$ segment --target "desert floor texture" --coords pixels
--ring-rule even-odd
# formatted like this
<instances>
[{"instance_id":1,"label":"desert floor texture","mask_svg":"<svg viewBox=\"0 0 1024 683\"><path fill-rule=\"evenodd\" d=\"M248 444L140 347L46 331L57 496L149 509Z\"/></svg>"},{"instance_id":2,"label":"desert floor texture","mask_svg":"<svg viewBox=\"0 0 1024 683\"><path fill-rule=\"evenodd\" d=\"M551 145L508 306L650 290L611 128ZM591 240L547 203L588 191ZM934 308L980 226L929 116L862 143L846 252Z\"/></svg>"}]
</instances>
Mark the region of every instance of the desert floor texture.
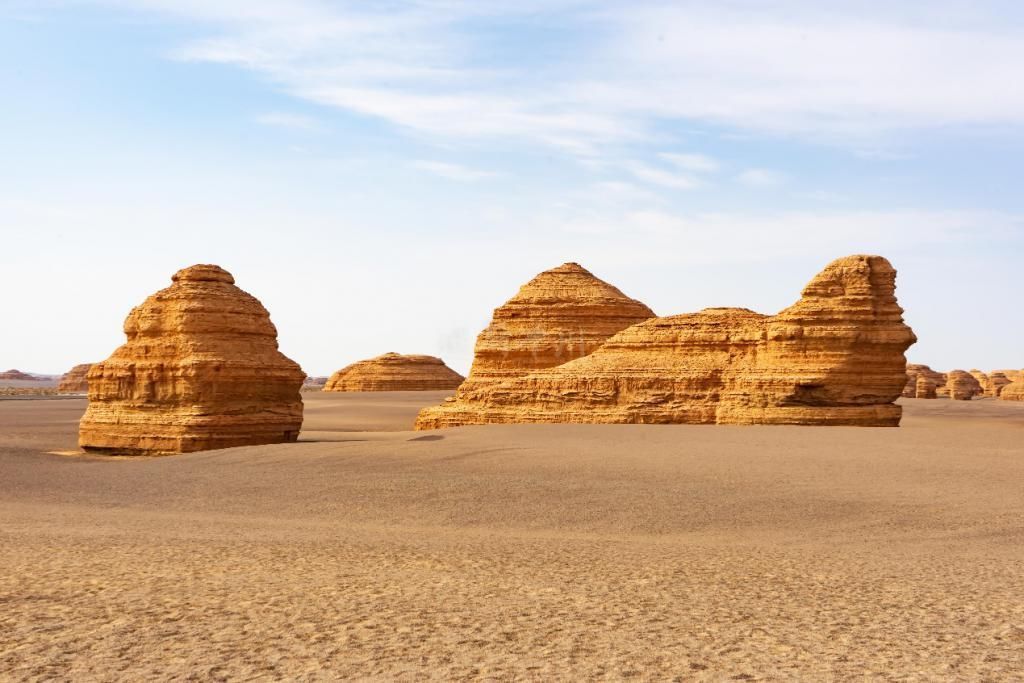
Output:
<instances>
[{"instance_id":1,"label":"desert floor texture","mask_svg":"<svg viewBox=\"0 0 1024 683\"><path fill-rule=\"evenodd\" d=\"M444 393L306 394L306 422L300 443L153 458L119 459L52 454L73 451L85 400L0 400L0 679L292 678L321 681L343 677L412 680L427 678L737 680L775 679L1008 680L1024 672L1024 404L907 400L903 428L863 428L565 425L471 427L425 433L408 431L418 407L436 403Z\"/></svg>"}]
</instances>

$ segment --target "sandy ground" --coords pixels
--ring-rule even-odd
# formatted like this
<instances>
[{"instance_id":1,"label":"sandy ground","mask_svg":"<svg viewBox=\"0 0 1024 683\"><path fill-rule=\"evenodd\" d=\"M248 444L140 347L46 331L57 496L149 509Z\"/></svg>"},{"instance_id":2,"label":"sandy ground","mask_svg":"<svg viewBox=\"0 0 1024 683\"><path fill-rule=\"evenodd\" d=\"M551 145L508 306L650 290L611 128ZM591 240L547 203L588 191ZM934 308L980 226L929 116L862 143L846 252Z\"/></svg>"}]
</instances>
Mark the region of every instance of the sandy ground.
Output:
<instances>
[{"instance_id":1,"label":"sandy ground","mask_svg":"<svg viewBox=\"0 0 1024 683\"><path fill-rule=\"evenodd\" d=\"M307 422L301 443L157 458L115 460L45 454L74 448L76 422L85 400L1 402L0 412L0 679L396 679L455 678L508 679L809 680L1019 680L1024 667L1024 404L910 400L901 429L672 426L500 426L417 433L404 431L419 405L435 402L441 394L307 395Z\"/></svg>"}]
</instances>

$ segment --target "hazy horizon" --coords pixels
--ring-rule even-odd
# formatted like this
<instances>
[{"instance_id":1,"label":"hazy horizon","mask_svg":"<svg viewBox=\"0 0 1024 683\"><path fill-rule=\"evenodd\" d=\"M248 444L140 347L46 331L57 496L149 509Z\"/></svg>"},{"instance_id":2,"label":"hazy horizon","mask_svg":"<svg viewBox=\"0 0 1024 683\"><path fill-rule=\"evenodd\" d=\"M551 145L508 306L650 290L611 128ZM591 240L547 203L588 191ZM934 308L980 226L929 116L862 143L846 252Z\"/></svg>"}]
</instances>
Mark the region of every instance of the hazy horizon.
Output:
<instances>
[{"instance_id":1,"label":"hazy horizon","mask_svg":"<svg viewBox=\"0 0 1024 683\"><path fill-rule=\"evenodd\" d=\"M907 358L939 370L1024 368L1013 283L1024 248L1024 202L1016 182L1024 170L1024 91L1013 87L1024 52L1024 9L1010 2L860 3L828 8L806 1L701 3L521 2L512 10L500 3L441 0L384 3L242 0L0 2L1 83L6 106L0 108L0 287L5 292L0 367L52 374L105 358L123 342L122 324L129 311L193 263L218 263L268 308L283 351L315 376L388 351L437 355L462 374L468 370L475 338L497 308L538 272L574 260L663 316L728 305L773 314L797 300L804 285L833 259L853 253L883 254L898 269L897 295L919 340Z\"/></svg>"}]
</instances>

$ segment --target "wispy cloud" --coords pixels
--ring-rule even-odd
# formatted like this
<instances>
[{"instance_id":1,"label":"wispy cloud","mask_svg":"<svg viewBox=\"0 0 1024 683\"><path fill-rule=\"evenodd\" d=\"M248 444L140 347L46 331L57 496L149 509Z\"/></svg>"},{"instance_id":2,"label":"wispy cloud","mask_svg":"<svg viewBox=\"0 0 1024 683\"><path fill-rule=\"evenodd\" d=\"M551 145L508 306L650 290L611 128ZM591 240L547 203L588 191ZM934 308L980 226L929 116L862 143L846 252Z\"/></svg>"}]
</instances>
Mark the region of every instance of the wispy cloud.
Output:
<instances>
[{"instance_id":1,"label":"wispy cloud","mask_svg":"<svg viewBox=\"0 0 1024 683\"><path fill-rule=\"evenodd\" d=\"M410 163L414 167L441 177L462 182L472 182L496 176L495 172L474 169L460 164L428 160L417 160Z\"/></svg>"},{"instance_id":2,"label":"wispy cloud","mask_svg":"<svg viewBox=\"0 0 1024 683\"><path fill-rule=\"evenodd\" d=\"M960 3L942 0L930 4L927 16L868 3L839 5L800 1L665 4L656 0L588 5L571 2L510 4L423 0L375 7L359 3L323 4L309 0L239 2L235 0L106 0L114 4L171 13L209 25L217 34L182 46L180 58L236 65L262 74L282 90L300 98L386 120L408 131L449 138L511 137L587 155L601 145L648 139L660 123L673 120L708 123L736 131L766 132L843 142L858 149L894 131L937 126L1024 125L1024 90L1006 87L1019 80L1019 66L1024 60L1024 30L999 20L998 3ZM571 50L538 51L537 60L494 60L490 45L472 29L481 22L506 26L513 41L524 12L567 37ZM681 170L711 172L712 168L693 155L677 155Z\"/></svg>"},{"instance_id":3,"label":"wispy cloud","mask_svg":"<svg viewBox=\"0 0 1024 683\"><path fill-rule=\"evenodd\" d=\"M736 180L742 184L752 187L764 188L777 187L784 184L787 180L787 176L781 172L768 169L758 168L751 168L743 171L737 175Z\"/></svg>"},{"instance_id":4,"label":"wispy cloud","mask_svg":"<svg viewBox=\"0 0 1024 683\"><path fill-rule=\"evenodd\" d=\"M662 159L684 170L700 173L712 173L718 171L722 165L717 160L708 156L700 154L685 153L670 153L667 152L658 154Z\"/></svg>"},{"instance_id":5,"label":"wispy cloud","mask_svg":"<svg viewBox=\"0 0 1024 683\"><path fill-rule=\"evenodd\" d=\"M637 161L629 161L622 166L638 180L668 188L682 190L691 190L701 186L701 181L690 175L659 168Z\"/></svg>"},{"instance_id":6,"label":"wispy cloud","mask_svg":"<svg viewBox=\"0 0 1024 683\"><path fill-rule=\"evenodd\" d=\"M316 131L321 129L321 125L318 120L308 116L300 114L280 112L268 112L257 116L254 120L262 125L305 131Z\"/></svg>"}]
</instances>

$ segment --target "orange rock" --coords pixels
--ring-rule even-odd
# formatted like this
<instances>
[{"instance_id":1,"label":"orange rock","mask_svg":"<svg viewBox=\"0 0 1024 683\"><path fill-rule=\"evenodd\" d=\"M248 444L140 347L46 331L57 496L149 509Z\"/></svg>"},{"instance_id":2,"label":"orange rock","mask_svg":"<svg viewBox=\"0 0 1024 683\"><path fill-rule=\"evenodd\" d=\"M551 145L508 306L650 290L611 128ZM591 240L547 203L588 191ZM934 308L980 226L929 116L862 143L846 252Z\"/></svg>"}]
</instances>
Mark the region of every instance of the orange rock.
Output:
<instances>
[{"instance_id":1,"label":"orange rock","mask_svg":"<svg viewBox=\"0 0 1024 683\"><path fill-rule=\"evenodd\" d=\"M886 259L876 256L851 256L834 261L807 286L799 302L772 317L741 309L706 309L698 313L651 319L622 330L592 353L559 366L512 379L459 390L454 399L419 413L417 430L471 424L504 423L686 423L898 426L902 409L894 403L907 383L905 351L917 338L905 323L895 296L895 271Z\"/></svg>"},{"instance_id":2,"label":"orange rock","mask_svg":"<svg viewBox=\"0 0 1024 683\"><path fill-rule=\"evenodd\" d=\"M104 361L94 364L88 372L89 406L80 423L79 446L90 451L122 453L186 452L226 447L295 441L301 428L303 407L299 391L305 375L299 366L278 351L276 330L265 308L253 297L235 286L231 274L215 265L198 265L176 272L171 286L156 293L131 311L123 326L128 341Z\"/></svg>"},{"instance_id":3,"label":"orange rock","mask_svg":"<svg viewBox=\"0 0 1024 683\"><path fill-rule=\"evenodd\" d=\"M998 397L1003 400L1018 401L1024 401L1024 372L1018 371L1010 384L1004 385Z\"/></svg>"},{"instance_id":4,"label":"orange rock","mask_svg":"<svg viewBox=\"0 0 1024 683\"><path fill-rule=\"evenodd\" d=\"M999 371L994 371L989 374L989 386L985 394L990 396L999 397L1004 387L1010 384L1012 381L1007 375Z\"/></svg>"},{"instance_id":5,"label":"orange rock","mask_svg":"<svg viewBox=\"0 0 1024 683\"><path fill-rule=\"evenodd\" d=\"M936 384L927 377L923 375L919 375L916 381L915 398L926 399L933 399L937 398L936 389Z\"/></svg>"},{"instance_id":6,"label":"orange rock","mask_svg":"<svg viewBox=\"0 0 1024 683\"><path fill-rule=\"evenodd\" d=\"M611 336L635 323L654 317L654 313L645 305L628 297L615 287L599 279L576 263L568 263L541 273L521 287L516 295L494 311L491 323L477 337L472 367L464 386L468 390L475 390L489 383L521 376L533 371L557 366L592 352Z\"/></svg>"},{"instance_id":7,"label":"orange rock","mask_svg":"<svg viewBox=\"0 0 1024 683\"><path fill-rule=\"evenodd\" d=\"M967 372L962 370L953 370L947 374L946 392L951 399L956 400L970 400L976 396L980 396L984 394L984 390L979 382L974 376Z\"/></svg>"},{"instance_id":8,"label":"orange rock","mask_svg":"<svg viewBox=\"0 0 1024 683\"><path fill-rule=\"evenodd\" d=\"M74 366L69 372L63 375L57 389L57 394L79 394L88 392L88 387L87 374L92 364L88 363Z\"/></svg>"},{"instance_id":9,"label":"orange rock","mask_svg":"<svg viewBox=\"0 0 1024 683\"><path fill-rule=\"evenodd\" d=\"M464 381L464 377L447 367L440 358L427 355L404 355L390 352L380 356L351 364L333 374L324 387L324 391L356 392L369 391L426 391L455 389Z\"/></svg>"},{"instance_id":10,"label":"orange rock","mask_svg":"<svg viewBox=\"0 0 1024 683\"><path fill-rule=\"evenodd\" d=\"M914 364L908 364L906 369L907 381L902 396L910 398L917 397L918 378L922 376L932 383L937 389L945 387L947 379L945 374L932 370L928 365Z\"/></svg>"}]
</instances>

